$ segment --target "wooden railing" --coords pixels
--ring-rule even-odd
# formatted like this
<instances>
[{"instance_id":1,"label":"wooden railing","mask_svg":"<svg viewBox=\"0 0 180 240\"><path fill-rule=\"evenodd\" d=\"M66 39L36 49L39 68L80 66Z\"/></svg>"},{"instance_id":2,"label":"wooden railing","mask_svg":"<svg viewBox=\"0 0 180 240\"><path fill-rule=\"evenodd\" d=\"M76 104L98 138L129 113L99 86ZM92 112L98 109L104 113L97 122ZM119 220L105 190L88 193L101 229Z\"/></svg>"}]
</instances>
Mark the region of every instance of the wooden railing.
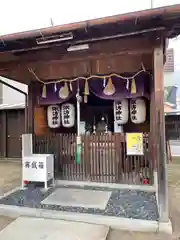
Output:
<instances>
[{"instance_id":1,"label":"wooden railing","mask_svg":"<svg viewBox=\"0 0 180 240\"><path fill-rule=\"evenodd\" d=\"M110 135L82 135L82 147L81 160L80 165L76 163L76 134L50 134L52 135L40 136L34 136L34 153L53 153L55 156L55 172L61 179L72 180L78 180L102 182L115 183L142 184L142 179L144 178L149 180L149 184L153 184L153 166L148 148L148 136L146 133L143 140L144 144L144 156L126 156L126 143L125 138L118 134Z\"/></svg>"}]
</instances>

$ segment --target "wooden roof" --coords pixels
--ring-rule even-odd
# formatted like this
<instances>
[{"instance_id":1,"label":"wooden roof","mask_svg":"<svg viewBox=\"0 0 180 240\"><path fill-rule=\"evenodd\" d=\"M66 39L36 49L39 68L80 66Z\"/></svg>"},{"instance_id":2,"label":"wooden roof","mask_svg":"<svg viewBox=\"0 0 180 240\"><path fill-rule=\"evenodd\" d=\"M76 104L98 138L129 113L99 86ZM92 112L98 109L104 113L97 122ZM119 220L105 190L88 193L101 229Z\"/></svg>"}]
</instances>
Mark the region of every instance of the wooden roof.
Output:
<instances>
[{"instance_id":1,"label":"wooden roof","mask_svg":"<svg viewBox=\"0 0 180 240\"><path fill-rule=\"evenodd\" d=\"M4 52L16 50L21 49L29 49L33 47L37 47L36 38L41 37L51 36L55 34L59 34L71 32L73 35L73 40L64 42L64 43L69 44L75 44L79 42L90 41L95 41L102 37L107 38L113 35L118 35L119 37L126 36L131 36L132 32L141 32L144 34L150 29L154 29L154 32L157 28L164 30L166 38L172 38L180 34L180 4L171 6L152 9L134 12L107 17L74 23L33 30L24 32L16 33L5 35L0 36L1 43L0 44L0 52Z\"/></svg>"},{"instance_id":2,"label":"wooden roof","mask_svg":"<svg viewBox=\"0 0 180 240\"><path fill-rule=\"evenodd\" d=\"M162 35L166 38L172 38L180 34L180 4L172 6L146 10L91 20L75 23L56 26L0 36L0 75L21 82L26 83L32 79L32 75L28 71L29 68L33 68L41 79L47 80L61 78L68 78L91 73L94 74L103 74L116 71L127 72L133 72L138 70L142 60L147 69L152 62L151 57L153 50L153 40ZM72 39L51 43L41 44L37 44L37 39L40 38L52 37L64 34L72 34ZM88 51L71 53L66 50L69 46L88 43L90 46ZM133 48L133 52L129 58L126 54L132 51ZM121 44L116 40L121 38ZM124 55L128 58L124 61ZM121 69L119 69L119 63L121 63ZM111 59L108 58L111 54Z\"/></svg>"}]
</instances>

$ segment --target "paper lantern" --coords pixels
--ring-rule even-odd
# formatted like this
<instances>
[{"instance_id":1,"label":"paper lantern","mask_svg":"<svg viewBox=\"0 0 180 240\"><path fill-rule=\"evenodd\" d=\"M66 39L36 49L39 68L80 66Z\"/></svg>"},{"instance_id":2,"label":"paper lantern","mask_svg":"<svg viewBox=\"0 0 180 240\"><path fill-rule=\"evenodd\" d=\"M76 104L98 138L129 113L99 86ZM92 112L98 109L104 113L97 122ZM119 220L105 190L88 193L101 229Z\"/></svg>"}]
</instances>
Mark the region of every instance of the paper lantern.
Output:
<instances>
[{"instance_id":1,"label":"paper lantern","mask_svg":"<svg viewBox=\"0 0 180 240\"><path fill-rule=\"evenodd\" d=\"M115 120L116 124L121 124L119 125L126 124L128 122L129 112L128 105L128 101L127 99L123 99L123 100L116 102L115 100L114 105L114 122Z\"/></svg>"},{"instance_id":2,"label":"paper lantern","mask_svg":"<svg viewBox=\"0 0 180 240\"><path fill-rule=\"evenodd\" d=\"M62 126L68 128L73 127L75 123L75 109L73 104L67 103L66 104L62 104L61 111L62 122Z\"/></svg>"},{"instance_id":3,"label":"paper lantern","mask_svg":"<svg viewBox=\"0 0 180 240\"><path fill-rule=\"evenodd\" d=\"M135 99L131 99L130 102L130 116L131 120L133 123L138 124L145 122L146 118L146 104L144 100L145 99L139 98Z\"/></svg>"},{"instance_id":4,"label":"paper lantern","mask_svg":"<svg viewBox=\"0 0 180 240\"><path fill-rule=\"evenodd\" d=\"M52 106L48 106L47 111L47 116L48 126L51 128L59 128L60 126L61 121L60 112L60 106L58 105L50 105Z\"/></svg>"}]
</instances>

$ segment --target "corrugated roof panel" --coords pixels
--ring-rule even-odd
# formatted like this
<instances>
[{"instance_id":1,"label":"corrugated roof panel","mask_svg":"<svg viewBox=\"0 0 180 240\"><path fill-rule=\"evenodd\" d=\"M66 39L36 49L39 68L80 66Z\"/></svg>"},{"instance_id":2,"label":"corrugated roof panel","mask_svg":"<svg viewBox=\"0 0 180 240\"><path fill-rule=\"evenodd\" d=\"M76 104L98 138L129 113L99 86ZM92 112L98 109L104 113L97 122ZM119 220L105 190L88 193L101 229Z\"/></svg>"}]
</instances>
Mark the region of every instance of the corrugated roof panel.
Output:
<instances>
[{"instance_id":1,"label":"corrugated roof panel","mask_svg":"<svg viewBox=\"0 0 180 240\"><path fill-rule=\"evenodd\" d=\"M25 107L25 103L20 103L16 104L0 104L0 110L4 110L19 109L24 109Z\"/></svg>"}]
</instances>

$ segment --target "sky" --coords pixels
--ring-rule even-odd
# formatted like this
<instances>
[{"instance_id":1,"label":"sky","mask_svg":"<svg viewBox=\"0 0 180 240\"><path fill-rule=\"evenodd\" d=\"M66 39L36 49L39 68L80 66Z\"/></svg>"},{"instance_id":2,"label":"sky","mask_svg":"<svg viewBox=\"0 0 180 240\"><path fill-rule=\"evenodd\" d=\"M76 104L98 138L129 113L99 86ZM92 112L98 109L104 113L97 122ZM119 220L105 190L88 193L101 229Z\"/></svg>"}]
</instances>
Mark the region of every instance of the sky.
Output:
<instances>
[{"instance_id":1,"label":"sky","mask_svg":"<svg viewBox=\"0 0 180 240\"><path fill-rule=\"evenodd\" d=\"M55 26L56 25L80 21L89 19L103 17L123 13L145 9L151 8L151 1L153 2L153 7L165 6L166 5L180 4L180 0L110 0L111 1L105 0L44 0L33 0L29 1L21 0L6 0L1 2L0 27L0 35L16 32L24 31L34 29L46 27L50 26L50 18L52 18Z\"/></svg>"}]
</instances>

